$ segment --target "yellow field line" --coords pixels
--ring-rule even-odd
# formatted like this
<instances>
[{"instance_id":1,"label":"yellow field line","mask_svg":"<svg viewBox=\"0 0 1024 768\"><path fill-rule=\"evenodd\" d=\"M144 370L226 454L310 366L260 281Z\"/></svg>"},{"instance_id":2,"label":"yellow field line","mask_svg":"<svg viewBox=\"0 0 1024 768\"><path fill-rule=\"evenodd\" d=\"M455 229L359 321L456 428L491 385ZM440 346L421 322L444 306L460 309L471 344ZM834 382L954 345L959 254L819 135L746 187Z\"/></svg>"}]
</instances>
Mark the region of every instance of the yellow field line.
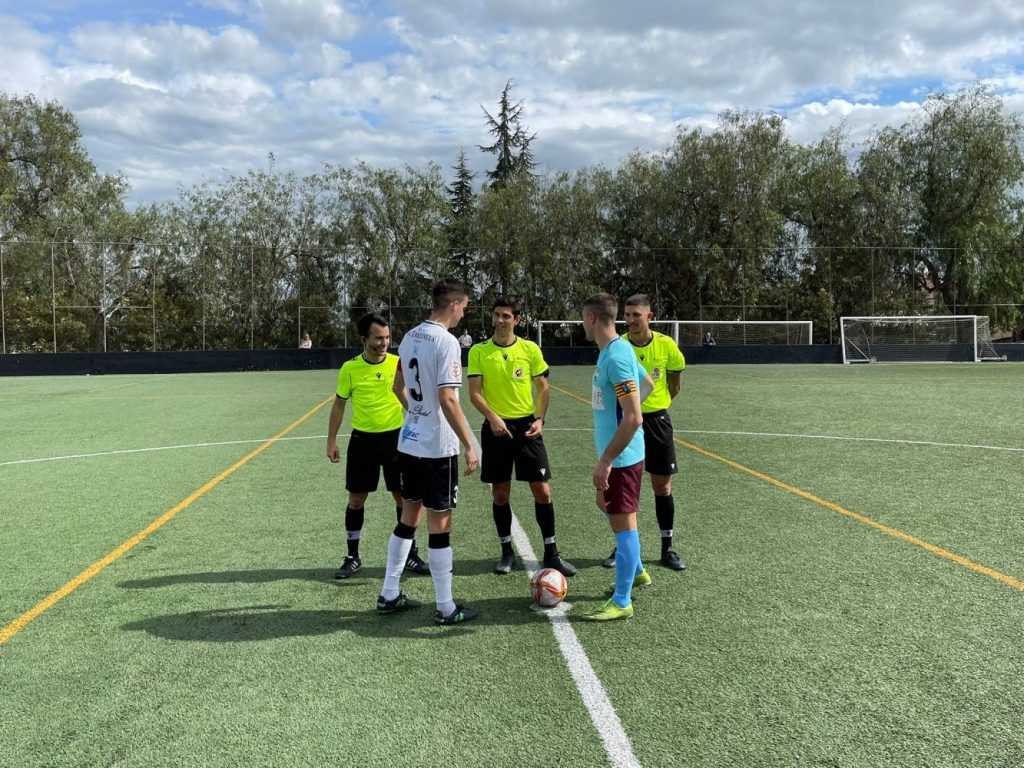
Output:
<instances>
[{"instance_id":1,"label":"yellow field line","mask_svg":"<svg viewBox=\"0 0 1024 768\"><path fill-rule=\"evenodd\" d=\"M335 400L333 395L314 407L293 423L260 445L244 457L206 483L141 531L96 562L0 630L0 646L5 643L33 620L102 571L197 500L255 457L307 420L326 404Z\"/></svg>"},{"instance_id":2,"label":"yellow field line","mask_svg":"<svg viewBox=\"0 0 1024 768\"><path fill-rule=\"evenodd\" d=\"M770 476L678 438L674 437L675 442L690 450L757 478L778 488L889 535L993 579L1020 591L1024 591L1024 582L904 532L881 523ZM552 384L551 387L568 396L584 403L588 401L574 393Z\"/></svg>"}]
</instances>

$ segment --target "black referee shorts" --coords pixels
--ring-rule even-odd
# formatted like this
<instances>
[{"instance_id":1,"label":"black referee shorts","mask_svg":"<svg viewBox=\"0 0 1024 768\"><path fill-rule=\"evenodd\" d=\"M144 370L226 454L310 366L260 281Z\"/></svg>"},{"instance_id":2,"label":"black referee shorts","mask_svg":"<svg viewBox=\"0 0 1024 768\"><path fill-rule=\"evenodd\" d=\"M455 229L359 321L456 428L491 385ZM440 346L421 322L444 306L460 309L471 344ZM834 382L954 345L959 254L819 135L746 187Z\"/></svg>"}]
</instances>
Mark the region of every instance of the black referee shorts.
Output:
<instances>
[{"instance_id":1,"label":"black referee shorts","mask_svg":"<svg viewBox=\"0 0 1024 768\"><path fill-rule=\"evenodd\" d=\"M551 478L550 465L542 437L526 438L525 434L535 420L534 415L515 419L504 419L505 423L512 434L512 438L495 436L486 420L481 428L481 480L486 483L501 483L511 481L514 466L516 480L530 482L548 482Z\"/></svg>"},{"instance_id":2,"label":"black referee shorts","mask_svg":"<svg viewBox=\"0 0 1024 768\"><path fill-rule=\"evenodd\" d=\"M660 475L670 475L678 473L676 449L671 420L667 410L662 410L643 414L643 421L642 425L645 445L645 469L649 474Z\"/></svg>"},{"instance_id":3,"label":"black referee shorts","mask_svg":"<svg viewBox=\"0 0 1024 768\"><path fill-rule=\"evenodd\" d=\"M397 448L400 429L376 433L353 430L348 446L346 460L346 490L353 493L369 493L377 491L381 470L383 470L386 490L394 492L401 490L401 484Z\"/></svg>"}]
</instances>

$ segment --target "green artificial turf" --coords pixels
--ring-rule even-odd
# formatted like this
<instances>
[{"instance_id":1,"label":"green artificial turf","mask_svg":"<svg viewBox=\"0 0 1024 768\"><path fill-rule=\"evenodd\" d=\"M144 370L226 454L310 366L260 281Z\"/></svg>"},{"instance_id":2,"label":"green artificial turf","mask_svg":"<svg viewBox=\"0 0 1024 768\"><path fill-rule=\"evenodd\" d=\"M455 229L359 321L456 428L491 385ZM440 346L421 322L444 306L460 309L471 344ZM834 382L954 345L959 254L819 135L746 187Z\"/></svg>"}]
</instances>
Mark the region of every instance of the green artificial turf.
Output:
<instances>
[{"instance_id":1,"label":"green artificial turf","mask_svg":"<svg viewBox=\"0 0 1024 768\"><path fill-rule=\"evenodd\" d=\"M143 765L588 766L608 764L599 734L564 663L547 618L529 611L526 573L491 574L497 554L488 489L475 476L462 481L454 524L455 594L482 609L480 620L454 629L433 626L431 579L407 577L403 589L426 604L421 610L385 618L374 613L395 509L384 489L369 498L362 542L364 570L344 583L330 577L344 554L344 468L325 459L326 406L179 512L176 517L0 645L0 766ZM680 445L675 483L677 548L690 566L681 574L660 568L651 489L644 490L639 533L654 587L636 596L634 620L598 626L578 619L601 601L613 574L599 565L614 543L606 522L593 507L590 406L556 390L546 423L560 548L582 571L570 581L571 624L644 766L1018 766L1024 763L1024 592ZM1024 580L1024 537L1017 485L1024 460L1024 447L1014 406L1024 368L1002 364L886 366L692 366L671 412L681 440L1015 579ZM332 395L334 371L278 373L0 379L0 629ZM528 490L516 484L511 502L536 551L542 550ZM590 368L555 368L551 383L588 400ZM953 444L842 441L823 437L866 438ZM43 462L26 460L82 454L105 454Z\"/></svg>"}]
</instances>

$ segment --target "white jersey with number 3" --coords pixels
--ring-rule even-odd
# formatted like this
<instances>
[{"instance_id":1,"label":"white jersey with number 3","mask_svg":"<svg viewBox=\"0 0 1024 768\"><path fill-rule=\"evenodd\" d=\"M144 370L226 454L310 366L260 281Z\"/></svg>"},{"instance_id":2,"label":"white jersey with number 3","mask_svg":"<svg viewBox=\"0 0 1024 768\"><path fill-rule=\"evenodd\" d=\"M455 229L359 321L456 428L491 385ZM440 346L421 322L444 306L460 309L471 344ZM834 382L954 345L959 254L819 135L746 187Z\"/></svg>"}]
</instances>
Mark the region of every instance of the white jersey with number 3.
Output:
<instances>
[{"instance_id":1,"label":"white jersey with number 3","mask_svg":"<svg viewBox=\"0 0 1024 768\"><path fill-rule=\"evenodd\" d=\"M414 456L429 458L440 458L459 454L459 442L457 436L440 409L438 395L439 388L460 387L462 382L462 371L459 343L443 324L427 320L414 328L404 336L399 347L400 364L408 395L409 409L405 415L399 442L399 451Z\"/></svg>"}]
</instances>

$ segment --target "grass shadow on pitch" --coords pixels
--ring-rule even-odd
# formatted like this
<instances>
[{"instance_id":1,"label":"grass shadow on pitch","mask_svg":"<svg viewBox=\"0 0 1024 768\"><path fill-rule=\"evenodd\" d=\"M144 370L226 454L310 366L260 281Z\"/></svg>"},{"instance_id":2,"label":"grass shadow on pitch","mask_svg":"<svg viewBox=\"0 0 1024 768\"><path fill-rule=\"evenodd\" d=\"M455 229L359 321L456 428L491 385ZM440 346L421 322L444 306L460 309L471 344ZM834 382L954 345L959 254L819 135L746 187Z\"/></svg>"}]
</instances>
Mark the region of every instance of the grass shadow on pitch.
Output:
<instances>
[{"instance_id":1,"label":"grass shadow on pitch","mask_svg":"<svg viewBox=\"0 0 1024 768\"><path fill-rule=\"evenodd\" d=\"M295 569L270 569L236 570L170 574L143 579L130 580L119 582L117 586L126 589L146 589L188 584L231 584L235 583L250 584L268 583L287 580L295 580L319 582L334 582L334 568L299 568ZM384 574L384 568L364 568L357 575L382 579Z\"/></svg>"},{"instance_id":2,"label":"grass shadow on pitch","mask_svg":"<svg viewBox=\"0 0 1024 768\"><path fill-rule=\"evenodd\" d=\"M455 576L468 575L475 576L494 573L494 568L498 560L498 552L493 559L465 560L456 559L453 565ZM595 567L601 567L602 559L579 558L562 555L579 570ZM521 558L517 555L516 561L512 574L526 572L526 568Z\"/></svg>"},{"instance_id":3,"label":"grass shadow on pitch","mask_svg":"<svg viewBox=\"0 0 1024 768\"><path fill-rule=\"evenodd\" d=\"M435 640L460 634L486 631L489 627L522 625L545 619L530 610L522 598L492 598L469 602L481 612L479 618L471 623L452 627L441 627L434 624L433 604L425 604L420 608L389 615L380 615L371 607L363 611L294 609L284 604L254 605L222 608L152 616L123 624L121 628L126 631L141 631L163 639L186 642L223 643L254 642L283 638L326 635L347 632L363 637Z\"/></svg>"}]
</instances>

